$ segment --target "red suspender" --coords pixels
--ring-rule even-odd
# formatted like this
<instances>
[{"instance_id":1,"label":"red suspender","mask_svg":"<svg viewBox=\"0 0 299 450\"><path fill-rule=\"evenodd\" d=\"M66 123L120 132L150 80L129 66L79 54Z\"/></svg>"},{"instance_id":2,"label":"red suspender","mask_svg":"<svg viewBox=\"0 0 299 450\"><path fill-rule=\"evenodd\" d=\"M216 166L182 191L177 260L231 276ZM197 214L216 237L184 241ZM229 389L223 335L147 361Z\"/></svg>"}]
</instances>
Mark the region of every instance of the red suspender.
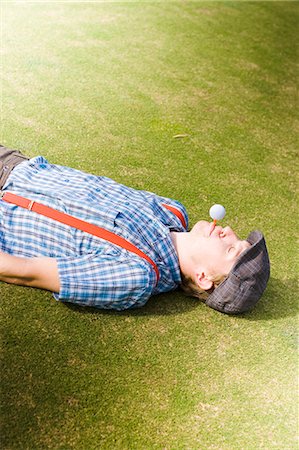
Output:
<instances>
[{"instance_id":1,"label":"red suspender","mask_svg":"<svg viewBox=\"0 0 299 450\"><path fill-rule=\"evenodd\" d=\"M130 242L114 233L93 224L91 224L75 217L61 212L55 209L42 204L11 193L5 193L2 198L6 202L11 203L23 208L37 213L59 222L106 240L136 254L151 264L155 271L158 285L159 277L160 277L158 268L152 259ZM175 208L165 204L163 206L176 214L182 222L186 229L186 226L184 218L180 211Z\"/></svg>"},{"instance_id":2,"label":"red suspender","mask_svg":"<svg viewBox=\"0 0 299 450\"><path fill-rule=\"evenodd\" d=\"M187 225L184 217L182 213L176 207L168 205L163 203L162 206L164 207L173 213L178 217L182 224L185 230L187 227Z\"/></svg>"}]
</instances>

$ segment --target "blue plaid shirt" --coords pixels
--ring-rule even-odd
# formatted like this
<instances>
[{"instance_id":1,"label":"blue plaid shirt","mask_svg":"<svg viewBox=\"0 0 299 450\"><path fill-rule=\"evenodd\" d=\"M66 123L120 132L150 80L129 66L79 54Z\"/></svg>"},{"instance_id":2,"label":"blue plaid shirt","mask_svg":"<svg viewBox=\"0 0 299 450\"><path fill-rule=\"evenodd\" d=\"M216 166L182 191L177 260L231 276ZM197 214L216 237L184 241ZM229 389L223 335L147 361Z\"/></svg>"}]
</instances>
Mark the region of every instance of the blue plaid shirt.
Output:
<instances>
[{"instance_id":1,"label":"blue plaid shirt","mask_svg":"<svg viewBox=\"0 0 299 450\"><path fill-rule=\"evenodd\" d=\"M50 164L43 157L39 156L16 166L10 175L3 189L41 203L109 230L128 240L149 256L157 264L160 274L160 281L156 286L156 275L152 266L142 258L126 250L99 238L11 204L0 200L0 249L5 252L23 257L49 256L57 259L61 289L54 296L57 300L108 309L121 310L144 305L150 296L175 289L181 281L178 258L170 237L170 231L185 231L178 217L160 204L165 203L176 207L180 210L188 225L188 217L185 209L179 202L144 191L135 190L120 184L106 177L92 175L70 168Z\"/></svg>"}]
</instances>

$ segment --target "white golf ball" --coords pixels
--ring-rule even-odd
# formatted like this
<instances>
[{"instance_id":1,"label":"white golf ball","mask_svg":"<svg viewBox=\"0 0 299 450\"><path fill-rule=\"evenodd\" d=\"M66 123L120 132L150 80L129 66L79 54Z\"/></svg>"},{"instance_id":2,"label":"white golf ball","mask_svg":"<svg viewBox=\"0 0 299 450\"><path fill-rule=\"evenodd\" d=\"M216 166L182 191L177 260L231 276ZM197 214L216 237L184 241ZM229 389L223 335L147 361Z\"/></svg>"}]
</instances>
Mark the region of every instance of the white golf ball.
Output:
<instances>
[{"instance_id":1,"label":"white golf ball","mask_svg":"<svg viewBox=\"0 0 299 450\"><path fill-rule=\"evenodd\" d=\"M210 208L209 213L210 217L215 220L219 220L223 219L226 213L226 211L224 207L222 205L218 204L215 204Z\"/></svg>"}]
</instances>

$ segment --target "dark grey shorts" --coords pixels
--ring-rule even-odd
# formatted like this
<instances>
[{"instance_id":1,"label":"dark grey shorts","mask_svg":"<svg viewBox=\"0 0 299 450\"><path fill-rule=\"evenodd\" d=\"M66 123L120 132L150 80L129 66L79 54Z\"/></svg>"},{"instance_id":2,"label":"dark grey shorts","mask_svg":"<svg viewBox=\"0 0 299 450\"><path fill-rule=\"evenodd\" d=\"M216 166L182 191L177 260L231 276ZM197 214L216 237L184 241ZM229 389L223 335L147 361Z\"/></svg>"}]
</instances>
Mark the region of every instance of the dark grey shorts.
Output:
<instances>
[{"instance_id":1,"label":"dark grey shorts","mask_svg":"<svg viewBox=\"0 0 299 450\"><path fill-rule=\"evenodd\" d=\"M1 145L0 146L0 189L2 189L9 175L16 165L17 165L24 161L29 159L20 152L16 150L10 149L7 148Z\"/></svg>"}]
</instances>

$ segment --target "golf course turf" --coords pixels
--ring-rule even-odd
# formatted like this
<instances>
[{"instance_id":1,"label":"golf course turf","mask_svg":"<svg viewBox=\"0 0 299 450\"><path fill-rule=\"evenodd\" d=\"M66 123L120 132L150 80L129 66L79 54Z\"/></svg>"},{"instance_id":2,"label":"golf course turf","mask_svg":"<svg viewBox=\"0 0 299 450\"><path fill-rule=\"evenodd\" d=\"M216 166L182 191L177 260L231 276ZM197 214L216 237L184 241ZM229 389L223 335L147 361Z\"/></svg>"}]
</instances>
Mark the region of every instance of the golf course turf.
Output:
<instances>
[{"instance_id":1,"label":"golf course turf","mask_svg":"<svg viewBox=\"0 0 299 450\"><path fill-rule=\"evenodd\" d=\"M298 355L297 351L298 255L296 240L298 233L298 2L193 2L183 1L89 2L56 1L24 2L4 1L1 5L1 144L18 149L32 157L40 153L52 162L109 177L138 189L143 189L180 200L187 207L191 226L199 219L209 220L208 211L213 203L223 203L227 213L221 224L232 226L243 239L254 229L260 229L265 235L271 259L271 278L265 294L252 312L238 317L222 315L178 291L153 297L143 309L120 313L68 306L57 302L45 291L0 284L2 353L1 374L1 448L9 450L61 449L92 450L186 449L213 450L297 449L298 413Z\"/></svg>"}]
</instances>

